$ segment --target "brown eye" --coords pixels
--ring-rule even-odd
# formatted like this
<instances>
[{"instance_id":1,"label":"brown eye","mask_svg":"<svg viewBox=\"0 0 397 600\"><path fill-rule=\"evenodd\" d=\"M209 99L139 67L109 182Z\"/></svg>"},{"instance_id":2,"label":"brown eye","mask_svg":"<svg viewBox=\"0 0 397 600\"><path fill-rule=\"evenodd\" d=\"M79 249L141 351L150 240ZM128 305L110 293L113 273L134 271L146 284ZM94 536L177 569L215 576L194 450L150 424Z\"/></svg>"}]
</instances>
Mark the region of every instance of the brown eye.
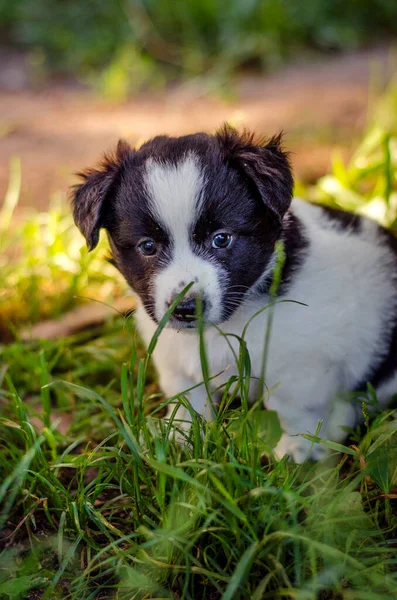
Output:
<instances>
[{"instance_id":1,"label":"brown eye","mask_svg":"<svg viewBox=\"0 0 397 600\"><path fill-rule=\"evenodd\" d=\"M233 236L229 233L225 232L220 232L216 234L215 235L212 240L212 248L217 249L224 249L228 248L231 244L233 240Z\"/></svg>"},{"instance_id":2,"label":"brown eye","mask_svg":"<svg viewBox=\"0 0 397 600\"><path fill-rule=\"evenodd\" d=\"M152 239L148 239L144 240L138 244L138 249L141 254L145 256L153 256L155 255L157 251L157 247L156 242Z\"/></svg>"}]
</instances>

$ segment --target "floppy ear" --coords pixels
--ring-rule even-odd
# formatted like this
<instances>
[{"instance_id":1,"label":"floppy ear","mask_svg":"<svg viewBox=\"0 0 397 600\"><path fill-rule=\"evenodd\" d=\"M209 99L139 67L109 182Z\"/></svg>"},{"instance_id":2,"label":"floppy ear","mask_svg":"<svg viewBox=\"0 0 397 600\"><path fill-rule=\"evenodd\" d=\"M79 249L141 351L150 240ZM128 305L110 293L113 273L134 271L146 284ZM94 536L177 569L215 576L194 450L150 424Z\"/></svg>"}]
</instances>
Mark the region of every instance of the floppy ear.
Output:
<instances>
[{"instance_id":1,"label":"floppy ear","mask_svg":"<svg viewBox=\"0 0 397 600\"><path fill-rule=\"evenodd\" d=\"M240 134L232 127L226 124L215 134L228 161L250 179L256 188L267 207L281 220L290 206L293 190L293 178L288 153L282 149L282 133L267 140L255 139L254 135L247 132Z\"/></svg>"},{"instance_id":2,"label":"floppy ear","mask_svg":"<svg viewBox=\"0 0 397 600\"><path fill-rule=\"evenodd\" d=\"M133 151L125 141L120 140L114 153L110 155L106 155L98 168L94 169L88 169L78 175L83 181L72 189L72 202L74 221L84 236L89 250L94 249L98 244L100 228L104 226L106 215L111 208L111 194L118 182L122 168L127 158Z\"/></svg>"}]
</instances>

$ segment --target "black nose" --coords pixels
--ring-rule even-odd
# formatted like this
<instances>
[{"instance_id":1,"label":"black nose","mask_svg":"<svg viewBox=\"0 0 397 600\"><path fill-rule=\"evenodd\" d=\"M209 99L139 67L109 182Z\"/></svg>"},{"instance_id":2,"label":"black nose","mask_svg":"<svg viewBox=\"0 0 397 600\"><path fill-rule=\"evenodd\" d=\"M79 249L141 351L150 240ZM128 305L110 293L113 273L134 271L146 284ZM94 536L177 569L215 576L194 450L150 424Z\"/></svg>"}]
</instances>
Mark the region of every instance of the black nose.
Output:
<instances>
[{"instance_id":1,"label":"black nose","mask_svg":"<svg viewBox=\"0 0 397 600\"><path fill-rule=\"evenodd\" d=\"M196 298L189 298L191 299L185 300L178 304L174 310L173 315L178 320L187 322L196 320L196 309L197 311L196 302ZM204 315L205 307L205 303L203 299L201 303L202 305L202 312Z\"/></svg>"}]
</instances>

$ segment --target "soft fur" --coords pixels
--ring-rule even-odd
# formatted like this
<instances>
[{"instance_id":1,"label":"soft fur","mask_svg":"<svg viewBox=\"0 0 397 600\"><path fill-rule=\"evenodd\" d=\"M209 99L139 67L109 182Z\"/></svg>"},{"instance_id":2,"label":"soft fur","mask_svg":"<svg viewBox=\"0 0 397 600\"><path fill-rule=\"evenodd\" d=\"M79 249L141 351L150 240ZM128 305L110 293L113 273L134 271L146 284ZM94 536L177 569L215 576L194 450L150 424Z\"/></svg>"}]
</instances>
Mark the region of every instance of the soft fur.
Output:
<instances>
[{"instance_id":1,"label":"soft fur","mask_svg":"<svg viewBox=\"0 0 397 600\"><path fill-rule=\"evenodd\" d=\"M187 284L194 282L184 303L179 304L153 352L161 386L168 398L202 382L202 373L194 316L183 317L199 293L202 297L208 357L211 374L221 373L212 383L215 388L235 374L235 360L229 344L238 345L237 338L224 339L215 324L225 333L240 335L251 316L268 304L275 242L282 239L287 254L278 297L303 303L276 303L266 371L266 407L277 410L285 431L276 450L278 456L288 455L301 462L310 451L310 442L295 434L315 432L319 419L324 422L321 434L337 441L343 439L342 425L353 426L357 419L356 408L342 393L365 389L368 380L376 387L379 401L385 405L397 390L397 257L395 239L375 223L361 217L308 204L296 198L291 205L293 181L287 154L282 149L280 136L265 142L225 127L213 136L202 133L178 138L158 136L135 151L121 141L113 157L109 155L98 169L83 173L83 182L74 189L73 203L75 220L91 249L97 245L100 227L107 230L114 262L141 300L135 317L144 340L148 344L160 319ZM262 311L248 327L246 338L252 362L252 399L257 400L257 380L260 376L268 311ZM211 415L204 384L188 393L194 410L210 419ZM230 247L214 248L214 237L218 232L232 234ZM155 242L158 250L154 256L141 255L141 241ZM315 446L311 457L319 458L322 446ZM182 410L178 417L189 420Z\"/></svg>"}]
</instances>

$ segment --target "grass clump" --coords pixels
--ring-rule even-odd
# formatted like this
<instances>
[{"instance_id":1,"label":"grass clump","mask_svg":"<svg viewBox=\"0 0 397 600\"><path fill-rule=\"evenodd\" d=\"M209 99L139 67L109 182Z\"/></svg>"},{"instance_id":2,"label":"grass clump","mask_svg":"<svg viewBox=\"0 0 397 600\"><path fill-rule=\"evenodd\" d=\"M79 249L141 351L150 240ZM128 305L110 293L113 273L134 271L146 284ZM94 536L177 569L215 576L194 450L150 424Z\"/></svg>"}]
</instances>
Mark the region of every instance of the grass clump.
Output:
<instances>
[{"instance_id":1,"label":"grass clump","mask_svg":"<svg viewBox=\"0 0 397 600\"><path fill-rule=\"evenodd\" d=\"M31 324L43 319L56 317L76 305L78 296L94 297L111 303L114 296L125 290L124 284L115 280L115 269L105 261L106 245L102 239L100 253L88 254L83 239L78 234L70 214L61 209L56 201L47 212L32 211L22 218L12 221L20 193L21 169L19 160L15 159L11 162L9 187L3 205L0 209L0 266L2 278L0 285L0 341L8 332L8 338L16 325Z\"/></svg>"},{"instance_id":2,"label":"grass clump","mask_svg":"<svg viewBox=\"0 0 397 600\"><path fill-rule=\"evenodd\" d=\"M236 410L225 403L214 424L206 424L193 413L193 426L184 449L169 440L169 425L158 417L162 405L156 407L146 381L149 361L138 349L122 367L116 393L100 392L57 378L59 366L52 371L46 357L48 350L35 354L37 372L44 384L39 391L43 424L40 434L31 423L32 406L23 402L9 375L5 375L1 400L8 413L1 421L0 463L2 472L0 524L3 548L1 564L7 566L0 578L0 597L27 598L29 590L40 590L41 597L84 598L318 598L320 593L329 598L390 598L397 593L395 573L397 555L390 535L397 522L392 508L393 488L397 483L395 469L395 423L392 412L378 415L365 432L357 449L348 447L336 464L307 464L300 466L273 460L272 449L281 434L276 414L249 409L245 402ZM58 433L51 421L51 395L60 390L74 405L75 423L66 435ZM188 407L183 391L175 400ZM244 397L245 389L237 389Z\"/></svg>"},{"instance_id":3,"label":"grass clump","mask_svg":"<svg viewBox=\"0 0 397 600\"><path fill-rule=\"evenodd\" d=\"M88 257L69 217L56 212L34 216L11 233L6 230L17 197L15 178L3 212L2 250L11 260L5 261L0 295L4 314L19 316L12 322L13 342L0 348L0 600L45 598L96 599L213 599L384 600L397 597L396 506L397 487L396 410L377 412L373 389L355 400L362 403L364 426L348 432L350 439L329 462L296 464L275 460L272 452L282 432L276 413L248 406L247 399L251 363L242 339L237 359L239 375L220 389L222 400L215 422L206 423L192 411L192 429L183 448L169 438L170 424L160 418L168 402L178 402L190 411L185 389L173 399L161 396L150 361L159 329L147 353L142 349L131 318L116 317L102 327L66 339L22 343L18 338L19 323L58 313L74 302L76 293L105 298L112 274L95 255ZM396 227L396 92L389 91L386 123L380 113L348 167L335 160L333 173L305 192L314 200L367 213L375 210L380 221ZM202 343L203 386L209 383ZM312 443L324 443L334 452L334 445L313 436ZM231 401L238 393L242 400L236 409ZM89 295L85 287L88 280L93 287ZM15 311L5 312L11 301ZM369 404L376 408L370 418Z\"/></svg>"}]
</instances>

